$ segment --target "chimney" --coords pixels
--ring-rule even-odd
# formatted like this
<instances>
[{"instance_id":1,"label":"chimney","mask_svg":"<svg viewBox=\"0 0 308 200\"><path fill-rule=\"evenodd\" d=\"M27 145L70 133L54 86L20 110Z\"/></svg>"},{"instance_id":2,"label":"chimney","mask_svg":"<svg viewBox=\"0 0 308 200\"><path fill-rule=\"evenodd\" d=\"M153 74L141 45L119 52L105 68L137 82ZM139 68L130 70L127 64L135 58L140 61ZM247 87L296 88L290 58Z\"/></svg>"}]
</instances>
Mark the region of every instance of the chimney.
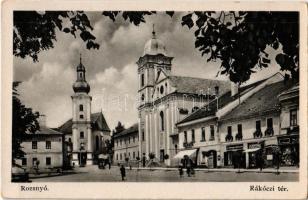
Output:
<instances>
[{"instance_id":1,"label":"chimney","mask_svg":"<svg viewBox=\"0 0 308 200\"><path fill-rule=\"evenodd\" d=\"M231 95L232 97L236 95L238 92L238 84L233 82L231 82Z\"/></svg>"},{"instance_id":2,"label":"chimney","mask_svg":"<svg viewBox=\"0 0 308 200\"><path fill-rule=\"evenodd\" d=\"M46 115L42 115L44 114L40 115L38 120L40 127L46 127Z\"/></svg>"}]
</instances>

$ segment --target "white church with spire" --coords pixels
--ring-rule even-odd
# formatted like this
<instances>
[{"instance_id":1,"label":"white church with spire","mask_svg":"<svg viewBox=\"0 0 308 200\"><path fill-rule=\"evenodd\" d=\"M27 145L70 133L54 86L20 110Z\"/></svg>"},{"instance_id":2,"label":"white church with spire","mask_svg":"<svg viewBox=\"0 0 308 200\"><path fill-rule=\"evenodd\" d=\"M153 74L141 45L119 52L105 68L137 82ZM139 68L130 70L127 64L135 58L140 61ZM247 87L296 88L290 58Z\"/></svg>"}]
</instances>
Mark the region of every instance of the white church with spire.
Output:
<instances>
[{"instance_id":1,"label":"white church with spire","mask_svg":"<svg viewBox=\"0 0 308 200\"><path fill-rule=\"evenodd\" d=\"M166 48L163 42L157 36L153 26L152 38L145 43L143 55L137 60L138 70L138 92L139 96L138 117L139 141L139 150L141 158L149 159L150 154L155 154L155 160L163 165L172 165L172 159L179 151L179 144L178 131L176 125L179 121L205 104L206 102L215 98L216 93L225 93L230 87L230 82L215 80L172 75L172 63L173 57L169 56Z\"/></svg>"},{"instance_id":2,"label":"white church with spire","mask_svg":"<svg viewBox=\"0 0 308 200\"><path fill-rule=\"evenodd\" d=\"M80 56L80 62L77 66L76 71L77 78L73 85L73 89L74 93L71 97L72 101L72 118L66 122L58 129L65 134L66 142L70 144L70 150L68 150L68 156L67 160L74 166L82 166L96 164L98 160L98 156L101 154L107 154L106 144L106 140L110 140L110 130L102 112L91 113L91 105L92 97L89 95L90 91L90 86L86 80L86 71L85 67L82 62L81 55Z\"/></svg>"}]
</instances>

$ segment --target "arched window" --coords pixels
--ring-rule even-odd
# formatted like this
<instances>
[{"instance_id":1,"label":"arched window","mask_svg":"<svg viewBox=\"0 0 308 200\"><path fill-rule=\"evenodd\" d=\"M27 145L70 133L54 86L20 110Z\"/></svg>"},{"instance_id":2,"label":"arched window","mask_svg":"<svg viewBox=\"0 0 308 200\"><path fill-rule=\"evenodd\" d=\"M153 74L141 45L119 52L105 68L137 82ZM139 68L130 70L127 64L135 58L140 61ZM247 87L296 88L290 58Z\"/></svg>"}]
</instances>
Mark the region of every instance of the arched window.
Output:
<instances>
[{"instance_id":1,"label":"arched window","mask_svg":"<svg viewBox=\"0 0 308 200\"><path fill-rule=\"evenodd\" d=\"M161 127L161 131L164 131L164 114L162 110L160 113Z\"/></svg>"},{"instance_id":2,"label":"arched window","mask_svg":"<svg viewBox=\"0 0 308 200\"><path fill-rule=\"evenodd\" d=\"M193 112L199 109L200 108L196 106L192 108L192 112Z\"/></svg>"},{"instance_id":3,"label":"arched window","mask_svg":"<svg viewBox=\"0 0 308 200\"><path fill-rule=\"evenodd\" d=\"M162 85L160 88L160 93L163 94L164 92L164 87Z\"/></svg>"},{"instance_id":4,"label":"arched window","mask_svg":"<svg viewBox=\"0 0 308 200\"><path fill-rule=\"evenodd\" d=\"M100 150L99 149L99 136L96 136L95 145L96 143L95 147L96 145L96 151Z\"/></svg>"},{"instance_id":5,"label":"arched window","mask_svg":"<svg viewBox=\"0 0 308 200\"><path fill-rule=\"evenodd\" d=\"M144 74L141 74L141 87L145 86L144 85Z\"/></svg>"},{"instance_id":6,"label":"arched window","mask_svg":"<svg viewBox=\"0 0 308 200\"><path fill-rule=\"evenodd\" d=\"M81 103L79 106L79 111L83 111L83 105Z\"/></svg>"}]
</instances>

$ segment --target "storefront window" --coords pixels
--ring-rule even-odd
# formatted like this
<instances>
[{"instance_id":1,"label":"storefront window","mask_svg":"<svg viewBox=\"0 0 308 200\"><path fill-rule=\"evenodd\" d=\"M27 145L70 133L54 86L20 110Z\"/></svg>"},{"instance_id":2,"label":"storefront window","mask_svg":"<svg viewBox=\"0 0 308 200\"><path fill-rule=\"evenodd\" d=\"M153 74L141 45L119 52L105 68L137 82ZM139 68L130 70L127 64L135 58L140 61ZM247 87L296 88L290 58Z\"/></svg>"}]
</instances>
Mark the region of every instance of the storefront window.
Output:
<instances>
[{"instance_id":1,"label":"storefront window","mask_svg":"<svg viewBox=\"0 0 308 200\"><path fill-rule=\"evenodd\" d=\"M291 110L290 113L290 126L297 126L298 125L297 120L297 110L295 109L293 110Z\"/></svg>"}]
</instances>

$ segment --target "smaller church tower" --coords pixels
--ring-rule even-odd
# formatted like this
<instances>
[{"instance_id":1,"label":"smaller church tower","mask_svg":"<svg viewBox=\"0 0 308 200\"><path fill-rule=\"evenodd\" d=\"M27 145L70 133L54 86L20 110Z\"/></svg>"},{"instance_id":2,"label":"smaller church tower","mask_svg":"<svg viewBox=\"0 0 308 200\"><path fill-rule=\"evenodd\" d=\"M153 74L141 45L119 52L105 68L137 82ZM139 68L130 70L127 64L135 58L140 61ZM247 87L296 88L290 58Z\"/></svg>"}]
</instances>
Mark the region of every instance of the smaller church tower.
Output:
<instances>
[{"instance_id":1,"label":"smaller church tower","mask_svg":"<svg viewBox=\"0 0 308 200\"><path fill-rule=\"evenodd\" d=\"M92 151L92 142L91 119L91 105L92 97L88 94L90 91L90 87L86 80L85 75L86 71L84 66L82 63L82 59L80 54L80 62L76 69L77 75L77 79L73 85L74 94L71 96L72 100L72 128L73 150L73 157L72 161L75 166L83 166L87 164L93 164Z\"/></svg>"}]
</instances>

